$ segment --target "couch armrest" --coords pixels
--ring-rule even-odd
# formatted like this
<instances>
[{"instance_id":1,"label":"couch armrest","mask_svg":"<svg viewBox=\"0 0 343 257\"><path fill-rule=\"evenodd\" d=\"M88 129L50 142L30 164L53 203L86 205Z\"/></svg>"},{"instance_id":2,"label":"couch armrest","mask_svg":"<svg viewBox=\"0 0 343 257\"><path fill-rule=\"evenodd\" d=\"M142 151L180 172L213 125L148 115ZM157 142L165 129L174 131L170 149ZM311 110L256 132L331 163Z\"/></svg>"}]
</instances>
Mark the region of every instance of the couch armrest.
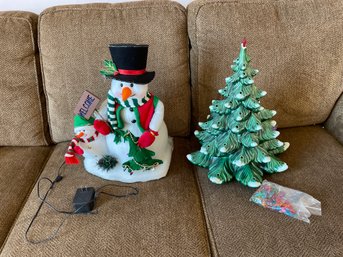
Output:
<instances>
[{"instance_id":1,"label":"couch armrest","mask_svg":"<svg viewBox=\"0 0 343 257\"><path fill-rule=\"evenodd\" d=\"M326 121L324 125L327 130L342 144L343 144L343 92L340 97L337 101L329 117Z\"/></svg>"}]
</instances>

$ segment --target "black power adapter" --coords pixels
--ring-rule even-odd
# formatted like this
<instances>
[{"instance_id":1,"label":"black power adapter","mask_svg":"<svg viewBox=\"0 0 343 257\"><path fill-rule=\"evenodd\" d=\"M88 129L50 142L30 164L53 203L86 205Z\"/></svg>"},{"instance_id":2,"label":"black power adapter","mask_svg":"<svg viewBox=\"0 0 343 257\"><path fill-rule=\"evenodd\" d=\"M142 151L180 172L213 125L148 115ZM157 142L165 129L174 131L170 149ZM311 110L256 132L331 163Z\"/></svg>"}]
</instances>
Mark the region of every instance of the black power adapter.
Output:
<instances>
[{"instance_id":1,"label":"black power adapter","mask_svg":"<svg viewBox=\"0 0 343 257\"><path fill-rule=\"evenodd\" d=\"M74 197L73 202L74 213L88 213L92 211L94 207L95 203L95 191L94 187L87 187L83 188L78 188L76 192Z\"/></svg>"}]
</instances>

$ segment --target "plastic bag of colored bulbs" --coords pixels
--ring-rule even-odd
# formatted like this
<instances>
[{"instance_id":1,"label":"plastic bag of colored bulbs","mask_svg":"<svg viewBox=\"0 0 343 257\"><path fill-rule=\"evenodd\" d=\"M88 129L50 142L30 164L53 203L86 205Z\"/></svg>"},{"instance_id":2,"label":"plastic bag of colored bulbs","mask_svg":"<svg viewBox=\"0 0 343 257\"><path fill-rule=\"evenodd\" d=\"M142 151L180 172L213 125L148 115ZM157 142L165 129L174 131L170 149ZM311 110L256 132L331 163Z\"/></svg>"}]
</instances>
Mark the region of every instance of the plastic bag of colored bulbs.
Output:
<instances>
[{"instance_id":1,"label":"plastic bag of colored bulbs","mask_svg":"<svg viewBox=\"0 0 343 257\"><path fill-rule=\"evenodd\" d=\"M303 192L281 186L277 184L264 180L262 184L258 190L253 194L250 200L255 203L266 208L282 213L294 218L310 223L309 217L313 214L314 215L321 215L321 203L317 200L311 196Z\"/></svg>"}]
</instances>

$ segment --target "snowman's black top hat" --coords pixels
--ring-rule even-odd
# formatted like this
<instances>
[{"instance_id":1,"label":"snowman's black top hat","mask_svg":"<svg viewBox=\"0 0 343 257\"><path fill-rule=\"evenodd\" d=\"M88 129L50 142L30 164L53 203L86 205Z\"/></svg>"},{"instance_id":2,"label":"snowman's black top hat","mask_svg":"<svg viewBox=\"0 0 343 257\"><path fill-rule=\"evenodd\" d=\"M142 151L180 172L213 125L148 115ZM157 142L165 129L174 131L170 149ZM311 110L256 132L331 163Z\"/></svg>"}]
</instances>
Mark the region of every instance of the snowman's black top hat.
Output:
<instances>
[{"instance_id":1,"label":"snowman's black top hat","mask_svg":"<svg viewBox=\"0 0 343 257\"><path fill-rule=\"evenodd\" d=\"M109 47L111 56L114 64L118 70L112 74L114 75L106 76L118 80L140 84L146 84L152 81L155 75L155 71L146 71L146 67L148 52L148 45L128 44L110 44Z\"/></svg>"}]
</instances>

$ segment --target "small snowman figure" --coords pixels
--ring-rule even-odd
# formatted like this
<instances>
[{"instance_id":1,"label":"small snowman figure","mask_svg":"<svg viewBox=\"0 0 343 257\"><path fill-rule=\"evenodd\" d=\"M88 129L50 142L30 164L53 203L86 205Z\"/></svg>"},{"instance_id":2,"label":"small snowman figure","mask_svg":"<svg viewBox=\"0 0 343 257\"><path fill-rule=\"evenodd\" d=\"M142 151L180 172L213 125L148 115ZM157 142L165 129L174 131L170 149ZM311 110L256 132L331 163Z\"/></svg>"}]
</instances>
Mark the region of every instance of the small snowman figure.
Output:
<instances>
[{"instance_id":1,"label":"small snowman figure","mask_svg":"<svg viewBox=\"0 0 343 257\"><path fill-rule=\"evenodd\" d=\"M109 45L112 61L105 61L106 70L100 72L107 78L112 79L110 88L107 100L103 102L99 111L101 116L98 116L94 123L94 127L101 133L106 136L106 140L109 154L117 159L119 165L107 172L100 172L95 174L105 179L116 180L129 183L133 182L154 180L163 177L167 174L170 163L172 151L172 140L168 136L167 126L164 122L164 106L162 102L148 90L148 85L154 78L155 72L146 71L146 67L148 52L148 45L122 44L113 44Z\"/></svg>"},{"instance_id":2,"label":"small snowman figure","mask_svg":"<svg viewBox=\"0 0 343 257\"><path fill-rule=\"evenodd\" d=\"M108 151L105 137L101 134L95 129L93 124L95 119L91 116L88 120L83 117L79 115L74 115L74 130L75 136L72 140L68 147L67 153L65 155L65 160L66 164L78 164L79 162L75 155L76 154L84 156L84 166L87 171L91 173L99 171L105 171L112 168L117 164L116 159L108 155Z\"/></svg>"}]
</instances>

